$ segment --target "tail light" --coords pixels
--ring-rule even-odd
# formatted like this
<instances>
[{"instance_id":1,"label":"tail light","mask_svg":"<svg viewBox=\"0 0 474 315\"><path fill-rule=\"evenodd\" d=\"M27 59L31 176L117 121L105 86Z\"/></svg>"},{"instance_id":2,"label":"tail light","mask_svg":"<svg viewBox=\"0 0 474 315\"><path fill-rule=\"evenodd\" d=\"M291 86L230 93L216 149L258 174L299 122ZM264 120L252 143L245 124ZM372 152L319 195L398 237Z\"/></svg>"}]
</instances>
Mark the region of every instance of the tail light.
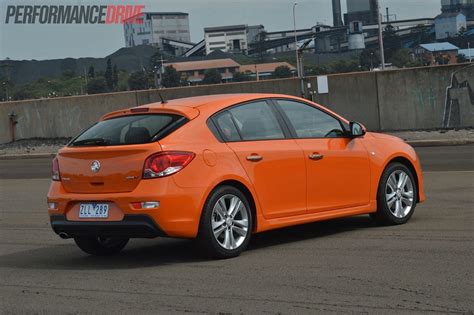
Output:
<instances>
[{"instance_id":1,"label":"tail light","mask_svg":"<svg viewBox=\"0 0 474 315\"><path fill-rule=\"evenodd\" d=\"M53 181L59 181L61 180L60 176L59 163L57 157L55 157L52 162L52 176L51 176Z\"/></svg>"},{"instance_id":2,"label":"tail light","mask_svg":"<svg viewBox=\"0 0 474 315\"><path fill-rule=\"evenodd\" d=\"M163 177L171 175L176 173L183 169L187 165L192 161L195 156L195 154L191 152L167 151L149 156L145 162L143 173L143 178L146 179Z\"/></svg>"}]
</instances>

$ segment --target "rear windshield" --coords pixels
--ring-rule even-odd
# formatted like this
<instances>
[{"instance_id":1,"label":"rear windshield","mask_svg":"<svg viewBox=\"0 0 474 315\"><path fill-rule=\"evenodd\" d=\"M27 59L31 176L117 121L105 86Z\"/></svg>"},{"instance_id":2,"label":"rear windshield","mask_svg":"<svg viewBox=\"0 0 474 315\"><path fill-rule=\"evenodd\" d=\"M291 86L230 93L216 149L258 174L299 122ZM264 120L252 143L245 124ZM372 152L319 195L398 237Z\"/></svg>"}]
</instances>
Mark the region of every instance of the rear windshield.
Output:
<instances>
[{"instance_id":1,"label":"rear windshield","mask_svg":"<svg viewBox=\"0 0 474 315\"><path fill-rule=\"evenodd\" d=\"M185 117L169 114L145 114L141 115L137 115L123 116L102 121L97 123L88 129L72 141L68 146L93 146L138 144L147 143L158 140L175 130L187 121Z\"/></svg>"}]
</instances>

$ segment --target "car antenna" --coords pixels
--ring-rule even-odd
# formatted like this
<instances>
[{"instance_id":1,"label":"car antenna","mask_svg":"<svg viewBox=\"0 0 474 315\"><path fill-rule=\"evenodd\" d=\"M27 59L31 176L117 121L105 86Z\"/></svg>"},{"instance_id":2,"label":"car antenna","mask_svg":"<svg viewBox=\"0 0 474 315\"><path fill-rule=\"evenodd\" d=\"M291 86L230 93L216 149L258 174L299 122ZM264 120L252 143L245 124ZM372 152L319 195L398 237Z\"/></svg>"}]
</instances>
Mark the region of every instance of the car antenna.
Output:
<instances>
[{"instance_id":1,"label":"car antenna","mask_svg":"<svg viewBox=\"0 0 474 315\"><path fill-rule=\"evenodd\" d=\"M167 100L165 100L161 94L160 92L159 95L159 96L161 100L161 104L164 104L168 103Z\"/></svg>"}]
</instances>

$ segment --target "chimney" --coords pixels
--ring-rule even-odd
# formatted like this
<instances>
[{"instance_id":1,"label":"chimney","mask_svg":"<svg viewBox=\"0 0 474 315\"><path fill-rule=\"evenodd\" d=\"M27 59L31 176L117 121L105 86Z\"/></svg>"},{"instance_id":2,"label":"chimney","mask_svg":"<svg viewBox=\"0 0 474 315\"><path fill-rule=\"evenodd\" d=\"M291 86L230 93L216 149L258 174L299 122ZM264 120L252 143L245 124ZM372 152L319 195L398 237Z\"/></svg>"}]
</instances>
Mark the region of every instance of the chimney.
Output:
<instances>
[{"instance_id":1,"label":"chimney","mask_svg":"<svg viewBox=\"0 0 474 315\"><path fill-rule=\"evenodd\" d=\"M332 0L333 19L333 25L334 27L338 27L343 26L342 17L341 19L342 14L341 9L341 5L340 0Z\"/></svg>"}]
</instances>

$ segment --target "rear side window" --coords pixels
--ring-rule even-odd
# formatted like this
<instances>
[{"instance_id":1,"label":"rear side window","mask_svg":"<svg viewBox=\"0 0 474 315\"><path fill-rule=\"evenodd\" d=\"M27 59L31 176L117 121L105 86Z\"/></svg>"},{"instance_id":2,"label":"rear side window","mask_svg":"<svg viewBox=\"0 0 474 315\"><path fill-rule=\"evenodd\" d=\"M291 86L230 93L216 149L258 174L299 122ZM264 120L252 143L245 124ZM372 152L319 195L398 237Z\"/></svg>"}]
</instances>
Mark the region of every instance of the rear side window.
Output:
<instances>
[{"instance_id":1,"label":"rear side window","mask_svg":"<svg viewBox=\"0 0 474 315\"><path fill-rule=\"evenodd\" d=\"M269 106L265 101L259 101L234 107L218 115L215 119L217 125L226 141L237 141L242 140L247 141L281 139L285 137L283 132L273 112Z\"/></svg>"},{"instance_id":2,"label":"rear side window","mask_svg":"<svg viewBox=\"0 0 474 315\"><path fill-rule=\"evenodd\" d=\"M221 114L216 118L216 122L218 126L225 141L238 141L240 140L240 136L238 132L232 119L232 117L230 113L226 111Z\"/></svg>"},{"instance_id":3,"label":"rear side window","mask_svg":"<svg viewBox=\"0 0 474 315\"><path fill-rule=\"evenodd\" d=\"M99 122L88 129L70 143L69 146L83 146L106 145L117 145L138 144L147 143L158 140L178 128L188 120L184 117L170 114L146 114L142 115L137 115L123 116L102 121Z\"/></svg>"}]
</instances>

